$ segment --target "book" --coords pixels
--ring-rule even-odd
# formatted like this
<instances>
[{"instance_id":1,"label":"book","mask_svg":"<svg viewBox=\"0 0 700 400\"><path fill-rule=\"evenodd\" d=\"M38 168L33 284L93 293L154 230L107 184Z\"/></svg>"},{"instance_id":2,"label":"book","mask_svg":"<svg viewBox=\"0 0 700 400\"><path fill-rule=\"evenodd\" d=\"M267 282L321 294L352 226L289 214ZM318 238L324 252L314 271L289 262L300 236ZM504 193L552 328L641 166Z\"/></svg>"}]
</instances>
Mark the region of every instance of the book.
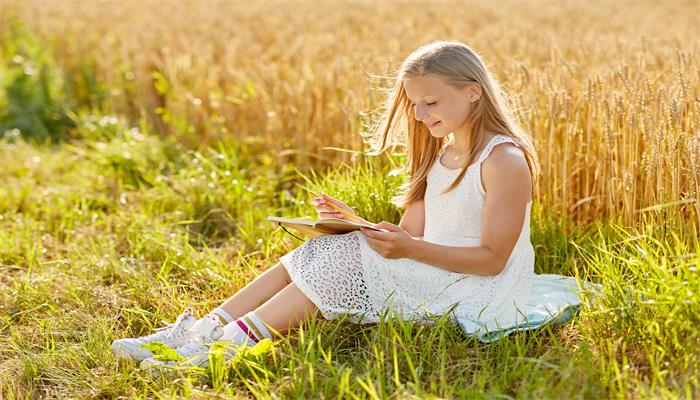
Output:
<instances>
[{"instance_id":1,"label":"book","mask_svg":"<svg viewBox=\"0 0 700 400\"><path fill-rule=\"evenodd\" d=\"M268 216L267 220L278 224L285 227L291 228L314 237L323 234L341 234L350 232L364 227L378 231L385 231L382 229L374 228L369 224L362 222L354 222L346 220L334 218L329 218L317 220L311 220L298 218L294 219L272 216Z\"/></svg>"}]
</instances>

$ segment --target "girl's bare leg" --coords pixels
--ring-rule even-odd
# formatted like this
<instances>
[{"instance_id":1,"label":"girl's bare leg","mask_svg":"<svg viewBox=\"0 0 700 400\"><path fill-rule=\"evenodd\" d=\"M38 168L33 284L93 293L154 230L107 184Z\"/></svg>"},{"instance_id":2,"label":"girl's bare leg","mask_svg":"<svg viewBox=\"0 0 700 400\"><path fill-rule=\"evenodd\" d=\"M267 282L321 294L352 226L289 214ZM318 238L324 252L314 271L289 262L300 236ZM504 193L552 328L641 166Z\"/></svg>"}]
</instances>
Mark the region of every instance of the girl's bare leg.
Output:
<instances>
[{"instance_id":1,"label":"girl's bare leg","mask_svg":"<svg viewBox=\"0 0 700 400\"><path fill-rule=\"evenodd\" d=\"M255 314L266 324L270 327L276 330L281 334L285 334L289 331L296 328L303 322L309 319L314 314L318 317L322 316L320 311L312 301L301 292L295 283L290 283L261 306L254 310ZM272 335L277 335L273 331Z\"/></svg>"},{"instance_id":2,"label":"girl's bare leg","mask_svg":"<svg viewBox=\"0 0 700 400\"><path fill-rule=\"evenodd\" d=\"M228 313L235 319L242 317L248 312L254 310L286 287L291 283L291 279L281 262L278 262L275 266L271 267L228 299L219 307Z\"/></svg>"}]
</instances>

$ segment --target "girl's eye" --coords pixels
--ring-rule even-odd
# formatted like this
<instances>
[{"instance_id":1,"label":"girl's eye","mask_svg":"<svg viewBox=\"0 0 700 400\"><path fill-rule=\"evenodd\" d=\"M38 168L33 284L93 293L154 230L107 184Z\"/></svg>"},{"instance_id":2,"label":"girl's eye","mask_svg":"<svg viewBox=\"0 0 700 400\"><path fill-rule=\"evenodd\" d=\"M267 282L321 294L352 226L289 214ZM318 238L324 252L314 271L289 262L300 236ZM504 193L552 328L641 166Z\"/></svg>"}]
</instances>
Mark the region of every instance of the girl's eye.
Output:
<instances>
[{"instance_id":1,"label":"girl's eye","mask_svg":"<svg viewBox=\"0 0 700 400\"><path fill-rule=\"evenodd\" d=\"M426 103L426 105L433 105L437 103L435 102L431 102L433 103ZM414 107L417 105L415 103L411 103L411 106Z\"/></svg>"}]
</instances>

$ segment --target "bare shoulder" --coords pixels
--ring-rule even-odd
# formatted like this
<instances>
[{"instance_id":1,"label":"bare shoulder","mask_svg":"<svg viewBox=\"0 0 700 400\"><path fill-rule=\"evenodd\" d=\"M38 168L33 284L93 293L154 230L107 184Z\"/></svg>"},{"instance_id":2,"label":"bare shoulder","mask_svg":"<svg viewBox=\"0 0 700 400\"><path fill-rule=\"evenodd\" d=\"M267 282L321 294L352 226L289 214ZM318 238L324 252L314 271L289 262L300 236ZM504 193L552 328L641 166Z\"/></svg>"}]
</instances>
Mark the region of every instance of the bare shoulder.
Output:
<instances>
[{"instance_id":1,"label":"bare shoulder","mask_svg":"<svg viewBox=\"0 0 700 400\"><path fill-rule=\"evenodd\" d=\"M487 193L491 188L499 192L510 192L510 195L531 199L532 185L530 170L523 150L512 143L502 143L493 147L492 151L482 164L482 185Z\"/></svg>"},{"instance_id":2,"label":"bare shoulder","mask_svg":"<svg viewBox=\"0 0 700 400\"><path fill-rule=\"evenodd\" d=\"M488 157L484 161L484 166L492 160L491 164L520 166L525 168L528 171L527 161L523 150L514 144L509 142L503 142L505 143L500 143L493 147Z\"/></svg>"}]
</instances>

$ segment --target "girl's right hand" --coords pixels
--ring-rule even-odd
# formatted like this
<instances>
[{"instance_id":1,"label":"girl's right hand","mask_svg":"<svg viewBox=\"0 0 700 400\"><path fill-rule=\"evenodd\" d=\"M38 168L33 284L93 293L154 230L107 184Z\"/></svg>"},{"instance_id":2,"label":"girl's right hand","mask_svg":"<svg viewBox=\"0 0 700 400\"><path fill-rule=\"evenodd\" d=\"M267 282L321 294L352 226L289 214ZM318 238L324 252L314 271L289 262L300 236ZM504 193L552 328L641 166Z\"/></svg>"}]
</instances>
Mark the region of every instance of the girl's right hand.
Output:
<instances>
[{"instance_id":1,"label":"girl's right hand","mask_svg":"<svg viewBox=\"0 0 700 400\"><path fill-rule=\"evenodd\" d=\"M333 198L324 193L321 197L315 197L311 200L315 207L320 219L328 218L347 219L349 218L326 204L331 203L352 215L360 219L352 208L343 202Z\"/></svg>"}]
</instances>

